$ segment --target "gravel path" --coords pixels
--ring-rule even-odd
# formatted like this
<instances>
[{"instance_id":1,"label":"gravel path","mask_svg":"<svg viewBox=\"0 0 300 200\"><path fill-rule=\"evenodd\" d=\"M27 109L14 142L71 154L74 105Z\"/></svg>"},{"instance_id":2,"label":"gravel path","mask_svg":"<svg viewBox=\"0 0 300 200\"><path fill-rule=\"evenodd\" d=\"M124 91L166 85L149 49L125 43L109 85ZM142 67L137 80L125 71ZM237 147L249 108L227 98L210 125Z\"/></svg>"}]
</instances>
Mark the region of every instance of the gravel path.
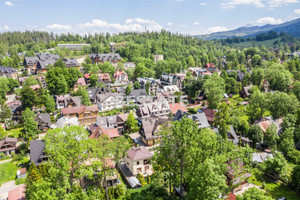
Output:
<instances>
[{"instance_id":1,"label":"gravel path","mask_svg":"<svg viewBox=\"0 0 300 200\"><path fill-rule=\"evenodd\" d=\"M8 195L9 191L10 191L20 186L23 186L21 185L16 185L14 180L7 182L2 184L0 188L0 198L2 198L7 199L8 197Z\"/></svg>"},{"instance_id":2,"label":"gravel path","mask_svg":"<svg viewBox=\"0 0 300 200\"><path fill-rule=\"evenodd\" d=\"M0 164L7 163L5 162L9 162L13 159L6 159L8 160L4 160L0 161Z\"/></svg>"}]
</instances>

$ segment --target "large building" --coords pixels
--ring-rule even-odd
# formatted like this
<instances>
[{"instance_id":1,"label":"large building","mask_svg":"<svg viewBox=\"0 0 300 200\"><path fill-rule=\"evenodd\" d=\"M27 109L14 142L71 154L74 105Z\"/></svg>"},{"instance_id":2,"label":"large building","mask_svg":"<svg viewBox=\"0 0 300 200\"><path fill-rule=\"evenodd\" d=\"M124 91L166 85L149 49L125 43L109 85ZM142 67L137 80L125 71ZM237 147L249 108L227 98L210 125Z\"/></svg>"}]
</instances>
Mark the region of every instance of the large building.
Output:
<instances>
[{"instance_id":1,"label":"large building","mask_svg":"<svg viewBox=\"0 0 300 200\"><path fill-rule=\"evenodd\" d=\"M109 62L114 65L117 65L121 60L121 59L120 55L116 53L117 54L89 54L89 56L91 60L94 64L105 63L105 62Z\"/></svg>"},{"instance_id":2,"label":"large building","mask_svg":"<svg viewBox=\"0 0 300 200\"><path fill-rule=\"evenodd\" d=\"M90 47L90 44L58 44L57 47L62 48L67 48L71 50L81 50L85 47Z\"/></svg>"}]
</instances>

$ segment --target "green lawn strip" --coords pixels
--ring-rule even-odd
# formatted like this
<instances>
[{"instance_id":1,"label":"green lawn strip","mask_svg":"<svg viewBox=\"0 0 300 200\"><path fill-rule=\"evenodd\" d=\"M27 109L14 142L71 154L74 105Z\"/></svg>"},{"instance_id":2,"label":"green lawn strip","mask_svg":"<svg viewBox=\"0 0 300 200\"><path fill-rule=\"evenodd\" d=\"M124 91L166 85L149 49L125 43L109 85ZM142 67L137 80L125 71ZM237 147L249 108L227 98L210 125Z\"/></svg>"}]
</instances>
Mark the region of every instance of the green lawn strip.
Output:
<instances>
[{"instance_id":1,"label":"green lawn strip","mask_svg":"<svg viewBox=\"0 0 300 200\"><path fill-rule=\"evenodd\" d=\"M18 135L20 135L23 128L15 128L17 129L12 129L7 131L6 134L7 132L7 136L17 138L21 137Z\"/></svg>"},{"instance_id":2,"label":"green lawn strip","mask_svg":"<svg viewBox=\"0 0 300 200\"><path fill-rule=\"evenodd\" d=\"M0 186L3 183L10 181L15 179L17 170L17 166L11 162L7 162L7 163L0 164Z\"/></svg>"}]
</instances>

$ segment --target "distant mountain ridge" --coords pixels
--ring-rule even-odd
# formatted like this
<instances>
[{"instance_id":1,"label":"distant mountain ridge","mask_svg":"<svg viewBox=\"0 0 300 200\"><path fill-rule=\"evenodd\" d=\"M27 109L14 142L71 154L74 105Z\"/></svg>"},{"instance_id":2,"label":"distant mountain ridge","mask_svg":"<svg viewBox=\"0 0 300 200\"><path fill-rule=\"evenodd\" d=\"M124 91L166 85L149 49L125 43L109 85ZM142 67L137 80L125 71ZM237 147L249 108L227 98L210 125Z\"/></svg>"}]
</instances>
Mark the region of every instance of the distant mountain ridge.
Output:
<instances>
[{"instance_id":1,"label":"distant mountain ridge","mask_svg":"<svg viewBox=\"0 0 300 200\"><path fill-rule=\"evenodd\" d=\"M273 25L269 24L261 26L253 26L247 25L233 30L220 32L213 33L204 35L200 35L196 36L195 37L207 40L219 39L223 39L229 37L249 37L254 36L261 33L268 32L272 30L278 32L285 32L293 36L300 37L300 18L280 24Z\"/></svg>"}]
</instances>

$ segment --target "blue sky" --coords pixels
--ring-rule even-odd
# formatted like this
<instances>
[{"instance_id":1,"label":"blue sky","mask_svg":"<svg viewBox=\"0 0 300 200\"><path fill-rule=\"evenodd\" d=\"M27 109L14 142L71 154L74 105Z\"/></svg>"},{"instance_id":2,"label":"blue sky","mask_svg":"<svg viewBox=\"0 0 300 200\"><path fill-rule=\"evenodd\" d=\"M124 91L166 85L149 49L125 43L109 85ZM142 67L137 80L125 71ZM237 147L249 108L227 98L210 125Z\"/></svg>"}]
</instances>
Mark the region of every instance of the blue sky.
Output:
<instances>
[{"instance_id":1,"label":"blue sky","mask_svg":"<svg viewBox=\"0 0 300 200\"><path fill-rule=\"evenodd\" d=\"M213 32L233 29L250 24L255 25L273 24L280 23L294 19L300 18L300 0L8 0L0 0L0 32L7 31L42 30L58 33L80 33L78 34L108 32L114 33L128 31L143 31L146 29L150 31L158 31L164 29L185 34L205 34Z\"/></svg>"}]
</instances>

